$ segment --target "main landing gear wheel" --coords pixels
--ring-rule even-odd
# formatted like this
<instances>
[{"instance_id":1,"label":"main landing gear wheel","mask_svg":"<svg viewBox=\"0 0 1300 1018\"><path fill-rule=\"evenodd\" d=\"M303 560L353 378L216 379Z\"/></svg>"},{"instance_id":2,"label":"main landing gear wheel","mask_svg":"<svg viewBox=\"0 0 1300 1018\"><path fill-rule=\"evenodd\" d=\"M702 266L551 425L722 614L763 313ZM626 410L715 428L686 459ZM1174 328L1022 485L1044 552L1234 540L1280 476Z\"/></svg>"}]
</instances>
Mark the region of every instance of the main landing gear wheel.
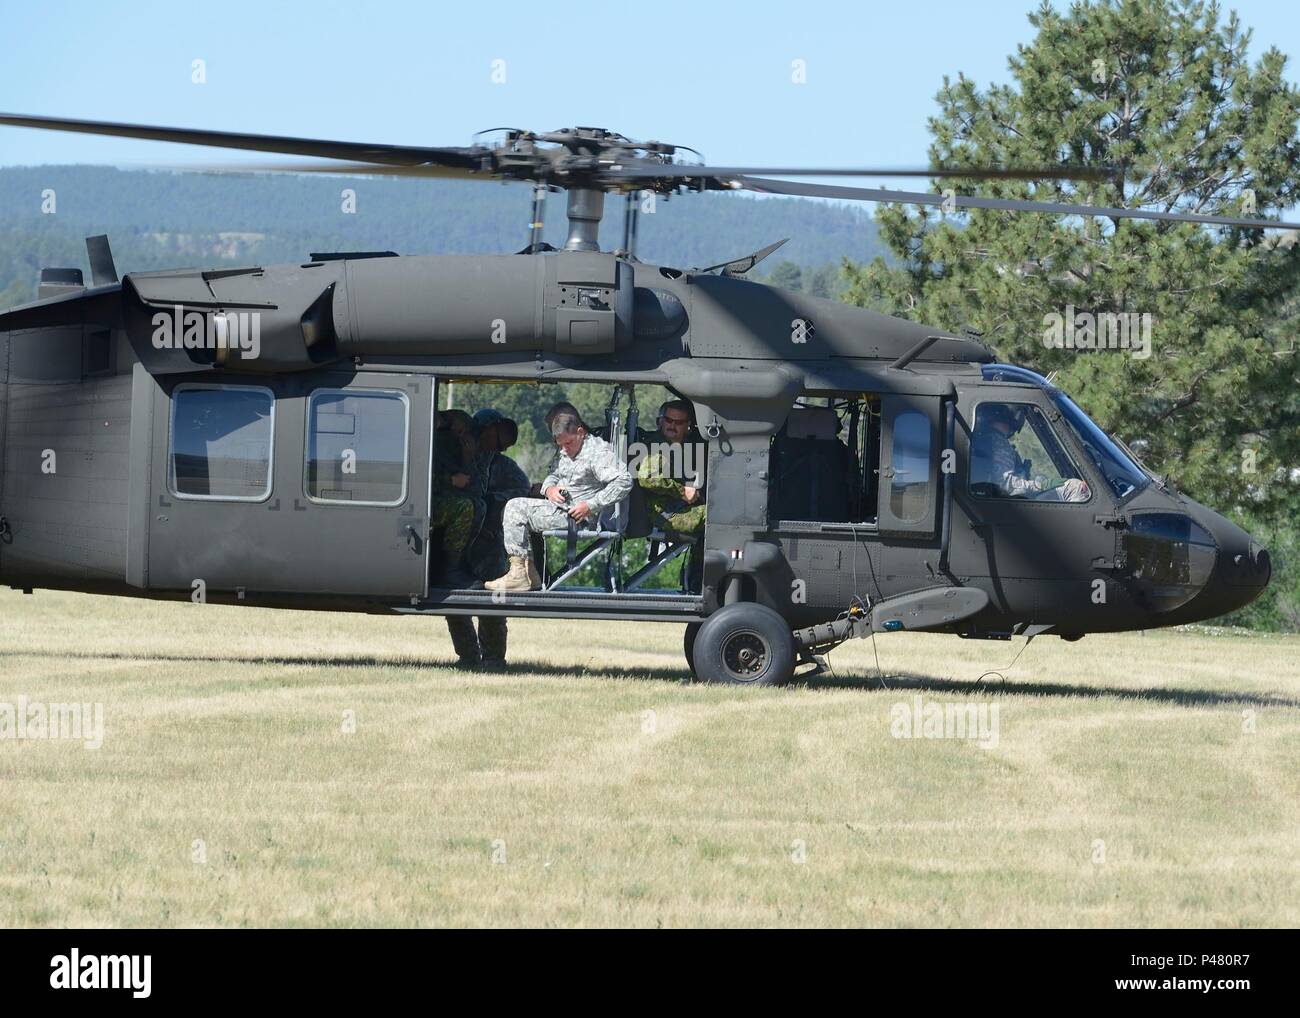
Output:
<instances>
[{"instance_id":1,"label":"main landing gear wheel","mask_svg":"<svg viewBox=\"0 0 1300 1018\"><path fill-rule=\"evenodd\" d=\"M687 664L693 677L697 677L694 659L694 648L697 636L702 623L689 623L684 630L683 649Z\"/></svg>"},{"instance_id":2,"label":"main landing gear wheel","mask_svg":"<svg viewBox=\"0 0 1300 1018\"><path fill-rule=\"evenodd\" d=\"M690 654L696 676L704 682L755 685L776 685L786 683L792 678L796 661L794 638L789 625L778 613L765 606L752 603L737 603L721 608L701 624Z\"/></svg>"}]
</instances>

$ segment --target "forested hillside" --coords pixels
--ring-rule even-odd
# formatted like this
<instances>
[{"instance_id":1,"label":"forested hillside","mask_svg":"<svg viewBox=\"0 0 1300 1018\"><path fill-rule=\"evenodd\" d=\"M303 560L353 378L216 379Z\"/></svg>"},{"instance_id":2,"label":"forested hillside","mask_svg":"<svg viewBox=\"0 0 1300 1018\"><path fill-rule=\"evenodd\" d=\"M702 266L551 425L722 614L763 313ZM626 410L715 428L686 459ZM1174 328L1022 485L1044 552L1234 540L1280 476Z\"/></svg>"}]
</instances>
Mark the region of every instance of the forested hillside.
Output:
<instances>
[{"instance_id":1,"label":"forested hillside","mask_svg":"<svg viewBox=\"0 0 1300 1018\"><path fill-rule=\"evenodd\" d=\"M85 266L84 236L109 233L119 272L186 265L293 262L316 250L393 250L401 254L508 253L526 245L532 193L527 185L451 181L326 177L307 175L216 175L79 166L0 168L0 296L4 305L31 299L41 266ZM785 262L785 276L825 291L844 258L865 262L884 252L868 210L798 199L699 194L657 201L654 212L641 216L638 254L645 260L697 268L744 255L785 236L791 239L762 271ZM610 197L602 230L602 247L615 249L621 241L623 199ZM559 247L565 236L564 193L548 199L546 239ZM344 189L355 190L355 212L343 212ZM53 191L54 212L42 212Z\"/></svg>"}]
</instances>

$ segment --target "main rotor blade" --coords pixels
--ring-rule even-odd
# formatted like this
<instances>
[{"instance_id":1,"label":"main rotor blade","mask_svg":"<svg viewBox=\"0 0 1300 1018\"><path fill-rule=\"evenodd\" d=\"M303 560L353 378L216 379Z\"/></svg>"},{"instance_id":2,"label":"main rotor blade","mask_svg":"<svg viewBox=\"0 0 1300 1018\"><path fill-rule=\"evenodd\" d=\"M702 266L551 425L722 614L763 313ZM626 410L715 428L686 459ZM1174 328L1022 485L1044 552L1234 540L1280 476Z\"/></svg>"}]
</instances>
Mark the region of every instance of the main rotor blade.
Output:
<instances>
[{"instance_id":1,"label":"main rotor blade","mask_svg":"<svg viewBox=\"0 0 1300 1018\"><path fill-rule=\"evenodd\" d=\"M878 202L929 205L949 205L959 208L974 208L1087 216L1179 222L1249 228L1300 230L1300 223L1251 218L1167 212L1134 208L1119 208L955 195L950 197L925 193L804 183L741 177L735 180L740 187L757 192L797 196L832 198Z\"/></svg>"},{"instance_id":2,"label":"main rotor blade","mask_svg":"<svg viewBox=\"0 0 1300 1018\"><path fill-rule=\"evenodd\" d=\"M402 166L430 164L463 171L467 175L480 170L489 150L484 148L442 148L402 146L166 127L0 113L0 125L224 148Z\"/></svg>"},{"instance_id":3,"label":"main rotor blade","mask_svg":"<svg viewBox=\"0 0 1300 1018\"><path fill-rule=\"evenodd\" d=\"M829 176L937 177L1007 179L1051 179L1080 180L1113 178L1116 172L1105 168L1076 166L919 168L782 168L725 167L684 164L658 164L647 162L632 164L620 164L605 172L607 176L619 178L641 177L658 178L712 178L723 180L754 176Z\"/></svg>"},{"instance_id":4,"label":"main rotor blade","mask_svg":"<svg viewBox=\"0 0 1300 1018\"><path fill-rule=\"evenodd\" d=\"M434 165L394 165L347 162L303 162L162 164L157 163L121 165L125 168L133 168L179 172L225 174L276 173L391 176L454 179L499 179L492 171L470 172L458 168Z\"/></svg>"}]
</instances>

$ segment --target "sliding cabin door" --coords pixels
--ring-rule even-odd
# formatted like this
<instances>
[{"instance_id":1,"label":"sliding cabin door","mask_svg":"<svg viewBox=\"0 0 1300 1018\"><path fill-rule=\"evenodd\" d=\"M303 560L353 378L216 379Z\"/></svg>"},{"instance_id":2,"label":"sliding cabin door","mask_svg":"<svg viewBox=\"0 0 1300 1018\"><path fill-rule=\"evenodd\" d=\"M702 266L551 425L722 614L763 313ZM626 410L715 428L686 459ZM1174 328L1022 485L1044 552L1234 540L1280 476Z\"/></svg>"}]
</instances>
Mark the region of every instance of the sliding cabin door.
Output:
<instances>
[{"instance_id":1,"label":"sliding cabin door","mask_svg":"<svg viewBox=\"0 0 1300 1018\"><path fill-rule=\"evenodd\" d=\"M162 381L154 389L146 584L149 588L219 591L422 597L427 590L427 546L433 379L427 376L361 372L313 373L308 376L223 376L222 381Z\"/></svg>"}]
</instances>

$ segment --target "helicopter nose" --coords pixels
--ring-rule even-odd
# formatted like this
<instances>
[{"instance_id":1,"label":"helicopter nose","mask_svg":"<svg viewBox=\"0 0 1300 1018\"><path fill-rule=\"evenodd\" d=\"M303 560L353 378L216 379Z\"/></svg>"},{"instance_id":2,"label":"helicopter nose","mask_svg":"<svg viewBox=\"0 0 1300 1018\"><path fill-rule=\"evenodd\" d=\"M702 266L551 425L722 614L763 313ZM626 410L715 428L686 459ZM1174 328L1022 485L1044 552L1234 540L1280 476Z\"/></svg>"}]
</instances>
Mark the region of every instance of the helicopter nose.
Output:
<instances>
[{"instance_id":1,"label":"helicopter nose","mask_svg":"<svg viewBox=\"0 0 1300 1018\"><path fill-rule=\"evenodd\" d=\"M1211 618L1226 614L1248 605L1262 593L1271 578L1271 561L1268 551L1245 530L1226 518L1198 504L1193 510L1193 517L1213 536L1218 548L1214 570L1193 606L1200 618Z\"/></svg>"}]
</instances>

